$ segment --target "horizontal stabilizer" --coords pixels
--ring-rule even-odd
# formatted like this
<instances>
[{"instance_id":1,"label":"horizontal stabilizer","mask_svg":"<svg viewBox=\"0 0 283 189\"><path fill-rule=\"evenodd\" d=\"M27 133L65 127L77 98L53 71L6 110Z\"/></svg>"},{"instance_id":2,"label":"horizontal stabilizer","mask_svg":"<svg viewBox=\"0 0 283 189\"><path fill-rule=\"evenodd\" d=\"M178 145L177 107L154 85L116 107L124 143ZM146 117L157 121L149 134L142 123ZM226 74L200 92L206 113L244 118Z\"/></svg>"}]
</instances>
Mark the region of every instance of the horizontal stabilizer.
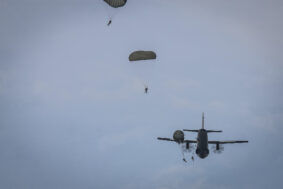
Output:
<instances>
[{"instance_id":1,"label":"horizontal stabilizer","mask_svg":"<svg viewBox=\"0 0 283 189\"><path fill-rule=\"evenodd\" d=\"M195 130L183 129L183 131L194 132L198 132L200 130Z\"/></svg>"},{"instance_id":2,"label":"horizontal stabilizer","mask_svg":"<svg viewBox=\"0 0 283 189\"><path fill-rule=\"evenodd\" d=\"M222 130L206 130L207 133L216 132L222 132Z\"/></svg>"},{"instance_id":3,"label":"horizontal stabilizer","mask_svg":"<svg viewBox=\"0 0 283 189\"><path fill-rule=\"evenodd\" d=\"M175 140L168 138L163 138L159 137L156 139L161 140L172 141L176 141Z\"/></svg>"},{"instance_id":4,"label":"horizontal stabilizer","mask_svg":"<svg viewBox=\"0 0 283 189\"><path fill-rule=\"evenodd\" d=\"M248 143L248 141L208 141L209 144L225 144L240 143Z\"/></svg>"}]
</instances>

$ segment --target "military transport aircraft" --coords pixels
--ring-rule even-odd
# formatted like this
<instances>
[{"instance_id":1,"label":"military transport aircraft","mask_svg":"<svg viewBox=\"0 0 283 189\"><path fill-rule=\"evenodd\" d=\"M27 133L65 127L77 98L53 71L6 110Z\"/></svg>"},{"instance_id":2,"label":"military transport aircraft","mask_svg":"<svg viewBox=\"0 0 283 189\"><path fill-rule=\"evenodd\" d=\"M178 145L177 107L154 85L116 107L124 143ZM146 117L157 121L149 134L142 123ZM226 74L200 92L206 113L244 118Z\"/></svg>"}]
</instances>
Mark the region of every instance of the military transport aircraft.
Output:
<instances>
[{"instance_id":1,"label":"military transport aircraft","mask_svg":"<svg viewBox=\"0 0 283 189\"><path fill-rule=\"evenodd\" d=\"M178 143L178 144L185 143L186 145L186 149L190 149L191 148L190 145L191 143L195 143L197 144L196 151L195 151L198 156L203 159L209 155L208 143L209 144L215 144L216 146L216 152L219 151L221 151L223 149L219 146L223 144L242 143L248 143L248 141L239 141L241 140L233 141L208 141L208 138L207 133L218 132L223 132L220 130L208 130L204 129L204 112L202 115L202 128L198 130L195 130L185 129L182 131L180 130L175 131L173 135L173 139L167 138L163 138L159 137L156 139L161 140L172 141ZM185 140L183 131L194 132L196 132L198 133L197 140Z\"/></svg>"}]
</instances>

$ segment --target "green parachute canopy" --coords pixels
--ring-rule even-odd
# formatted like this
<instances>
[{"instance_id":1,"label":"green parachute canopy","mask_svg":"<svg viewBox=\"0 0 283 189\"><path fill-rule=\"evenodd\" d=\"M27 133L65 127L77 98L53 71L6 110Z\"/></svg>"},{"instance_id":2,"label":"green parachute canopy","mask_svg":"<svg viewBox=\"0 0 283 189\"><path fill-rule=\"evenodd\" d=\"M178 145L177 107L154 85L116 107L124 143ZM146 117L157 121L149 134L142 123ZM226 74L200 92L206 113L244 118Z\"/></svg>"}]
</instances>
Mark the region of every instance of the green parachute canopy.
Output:
<instances>
[{"instance_id":1,"label":"green parachute canopy","mask_svg":"<svg viewBox=\"0 0 283 189\"><path fill-rule=\"evenodd\" d=\"M115 8L121 7L125 5L127 1L128 0L103 0L112 7Z\"/></svg>"},{"instance_id":2,"label":"green parachute canopy","mask_svg":"<svg viewBox=\"0 0 283 189\"><path fill-rule=\"evenodd\" d=\"M156 59L156 53L152 51L134 51L134 52L130 54L129 59L129 61L133 61L144 60Z\"/></svg>"}]
</instances>

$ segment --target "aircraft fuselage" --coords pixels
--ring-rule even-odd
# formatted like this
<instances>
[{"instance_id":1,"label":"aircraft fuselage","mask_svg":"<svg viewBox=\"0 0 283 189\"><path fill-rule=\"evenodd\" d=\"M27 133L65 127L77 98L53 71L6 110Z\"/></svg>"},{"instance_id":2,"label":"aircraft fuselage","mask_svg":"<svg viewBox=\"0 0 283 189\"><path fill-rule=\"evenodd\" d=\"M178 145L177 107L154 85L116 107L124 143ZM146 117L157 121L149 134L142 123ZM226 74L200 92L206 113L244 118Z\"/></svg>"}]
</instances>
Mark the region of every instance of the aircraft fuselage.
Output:
<instances>
[{"instance_id":1,"label":"aircraft fuselage","mask_svg":"<svg viewBox=\"0 0 283 189\"><path fill-rule=\"evenodd\" d=\"M197 146L196 153L199 157L203 159L209 155L208 144L208 138L207 133L205 129L200 129L198 132L197 142Z\"/></svg>"}]
</instances>

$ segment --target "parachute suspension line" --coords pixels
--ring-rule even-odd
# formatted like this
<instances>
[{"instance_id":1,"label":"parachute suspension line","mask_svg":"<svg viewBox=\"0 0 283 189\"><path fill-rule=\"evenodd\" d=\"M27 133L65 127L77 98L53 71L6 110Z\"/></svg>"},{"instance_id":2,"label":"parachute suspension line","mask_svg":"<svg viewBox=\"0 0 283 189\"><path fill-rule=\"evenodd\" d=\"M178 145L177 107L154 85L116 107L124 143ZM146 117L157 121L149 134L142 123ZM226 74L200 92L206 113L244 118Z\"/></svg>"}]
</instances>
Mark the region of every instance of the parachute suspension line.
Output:
<instances>
[{"instance_id":1,"label":"parachute suspension line","mask_svg":"<svg viewBox=\"0 0 283 189\"><path fill-rule=\"evenodd\" d=\"M110 13L112 14L108 13L109 20L112 20L112 22L114 18L114 21L117 14L118 14L118 10L110 11L113 13Z\"/></svg>"},{"instance_id":2,"label":"parachute suspension line","mask_svg":"<svg viewBox=\"0 0 283 189\"><path fill-rule=\"evenodd\" d=\"M111 7L109 7L109 5L105 3L103 3L103 8L105 13L105 17L106 16L108 20L107 21L108 23L111 19L112 21L112 18L111 13L112 15L111 11Z\"/></svg>"}]
</instances>

